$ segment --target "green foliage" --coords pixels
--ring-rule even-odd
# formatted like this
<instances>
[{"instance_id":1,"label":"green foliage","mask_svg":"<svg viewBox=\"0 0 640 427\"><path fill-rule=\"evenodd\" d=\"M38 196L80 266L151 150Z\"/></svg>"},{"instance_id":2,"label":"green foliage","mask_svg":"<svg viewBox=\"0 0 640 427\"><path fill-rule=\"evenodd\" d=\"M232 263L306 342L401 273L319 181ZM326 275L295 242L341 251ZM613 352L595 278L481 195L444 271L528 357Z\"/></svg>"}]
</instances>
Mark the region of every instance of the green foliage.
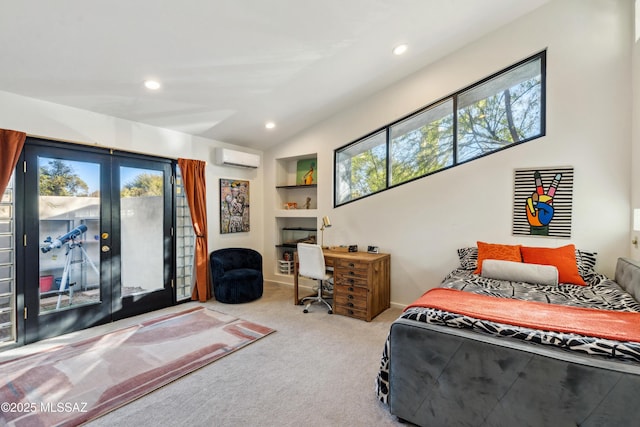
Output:
<instances>
[{"instance_id":1,"label":"green foliage","mask_svg":"<svg viewBox=\"0 0 640 427\"><path fill-rule=\"evenodd\" d=\"M395 133L389 142L389 187L424 176L454 164L454 159L459 163L473 159L507 146L539 135L541 131L541 77L537 76L515 84L494 94L484 95L482 86L469 92L467 100L471 104L458 107L454 122L453 102L450 109L442 109L440 105L390 128L391 134ZM336 167L339 172L336 197L339 204L377 192L387 187L387 150L385 141L359 152L350 147L338 156ZM454 157L454 146L458 150Z\"/></svg>"},{"instance_id":2,"label":"green foliage","mask_svg":"<svg viewBox=\"0 0 640 427\"><path fill-rule=\"evenodd\" d=\"M496 150L536 135L540 132L541 95L540 86L540 79L536 78L523 82L494 95L478 101L458 111L458 141L459 161L465 161Z\"/></svg>"},{"instance_id":3,"label":"green foliage","mask_svg":"<svg viewBox=\"0 0 640 427\"><path fill-rule=\"evenodd\" d=\"M420 128L400 136L392 140L390 153L391 161L391 177L390 184L395 185L436 171L452 164L453 160L453 138L452 131L453 115L439 119L426 124Z\"/></svg>"},{"instance_id":4,"label":"green foliage","mask_svg":"<svg viewBox=\"0 0 640 427\"><path fill-rule=\"evenodd\" d=\"M121 198L133 197L154 196L163 196L163 177L160 175L156 175L148 173L144 173L136 176L134 180L124 185L121 191Z\"/></svg>"},{"instance_id":5,"label":"green foliage","mask_svg":"<svg viewBox=\"0 0 640 427\"><path fill-rule=\"evenodd\" d=\"M358 198L368 194L374 193L386 187L386 164L384 152L384 147L379 146L371 150L365 152L351 159L351 166L352 198Z\"/></svg>"},{"instance_id":6,"label":"green foliage","mask_svg":"<svg viewBox=\"0 0 640 427\"><path fill-rule=\"evenodd\" d=\"M88 186L73 170L69 165L62 160L53 159L48 162L48 166L41 166L39 176L39 194L42 196L88 196Z\"/></svg>"}]
</instances>

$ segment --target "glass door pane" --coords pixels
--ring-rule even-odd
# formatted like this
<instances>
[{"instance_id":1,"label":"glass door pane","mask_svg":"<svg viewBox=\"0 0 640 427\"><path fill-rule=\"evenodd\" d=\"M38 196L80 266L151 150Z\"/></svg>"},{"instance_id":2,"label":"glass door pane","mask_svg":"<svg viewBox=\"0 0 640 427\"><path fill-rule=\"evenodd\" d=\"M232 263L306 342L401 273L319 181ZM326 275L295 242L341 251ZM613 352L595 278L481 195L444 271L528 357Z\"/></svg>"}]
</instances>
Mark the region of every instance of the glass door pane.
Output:
<instances>
[{"instance_id":1,"label":"glass door pane","mask_svg":"<svg viewBox=\"0 0 640 427\"><path fill-rule=\"evenodd\" d=\"M120 166L120 219L121 241L121 297L140 295L151 292L164 289L165 284L164 273L165 254L164 241L164 172L159 170Z\"/></svg>"},{"instance_id":2,"label":"glass door pane","mask_svg":"<svg viewBox=\"0 0 640 427\"><path fill-rule=\"evenodd\" d=\"M73 146L28 138L23 155L25 172L18 181L23 209L24 243L18 256L19 287L25 296L17 302L24 325L22 336L27 343L170 306L175 301L173 283L174 266L173 237L173 198L171 180L172 161ZM0 285L10 282L2 279L10 273L3 269L6 256L3 248L5 228L0 214ZM0 286L0 299L7 292ZM4 312L0 301L0 321Z\"/></svg>"},{"instance_id":3,"label":"glass door pane","mask_svg":"<svg viewBox=\"0 0 640 427\"><path fill-rule=\"evenodd\" d=\"M101 167L99 163L38 156L38 204L40 249L39 254L39 314L43 315L51 312L101 302L100 275L100 187Z\"/></svg>"}]
</instances>

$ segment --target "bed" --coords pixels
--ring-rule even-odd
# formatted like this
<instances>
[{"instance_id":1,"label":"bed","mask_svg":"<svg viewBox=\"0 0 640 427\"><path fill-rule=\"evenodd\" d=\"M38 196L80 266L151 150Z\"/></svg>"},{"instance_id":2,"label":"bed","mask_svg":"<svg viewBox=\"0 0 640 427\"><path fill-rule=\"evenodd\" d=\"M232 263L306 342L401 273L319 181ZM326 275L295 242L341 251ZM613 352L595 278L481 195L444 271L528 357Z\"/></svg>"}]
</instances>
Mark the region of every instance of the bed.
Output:
<instances>
[{"instance_id":1,"label":"bed","mask_svg":"<svg viewBox=\"0 0 640 427\"><path fill-rule=\"evenodd\" d=\"M635 400L640 388L640 264L627 258L618 258L614 281L594 271L596 253L575 250L574 261L584 284L541 284L515 280L500 280L477 274L477 248L463 248L458 251L461 265L446 276L436 292L453 295L455 301L470 293L472 310L476 301L472 298L483 298L491 303L522 305L536 318L536 308L568 310L571 317L577 310L589 315L625 316L621 324L616 316L597 336L589 336L590 327L597 329L599 319L574 320L580 334L565 326L563 314L547 313L542 321L548 324L560 319L558 328L548 327L541 329L504 320L484 319L482 315L472 316L436 306L412 305L392 324L383 352L376 382L376 395L398 419L422 426L611 426L640 425L640 405ZM626 332L627 323L633 331Z\"/></svg>"}]
</instances>

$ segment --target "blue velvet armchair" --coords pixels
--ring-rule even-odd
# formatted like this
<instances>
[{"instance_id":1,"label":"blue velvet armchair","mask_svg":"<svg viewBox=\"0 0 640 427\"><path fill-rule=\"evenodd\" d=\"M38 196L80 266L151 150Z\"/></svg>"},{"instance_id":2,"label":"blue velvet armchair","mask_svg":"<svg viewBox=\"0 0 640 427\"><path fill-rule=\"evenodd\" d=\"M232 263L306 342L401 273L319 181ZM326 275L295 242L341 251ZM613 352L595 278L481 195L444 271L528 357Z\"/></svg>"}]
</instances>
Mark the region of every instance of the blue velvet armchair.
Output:
<instances>
[{"instance_id":1,"label":"blue velvet armchair","mask_svg":"<svg viewBox=\"0 0 640 427\"><path fill-rule=\"evenodd\" d=\"M210 255L210 263L213 292L217 301L225 303L243 303L252 301L261 297L263 293L262 257L260 253L252 249L244 248L226 248L213 251Z\"/></svg>"}]
</instances>

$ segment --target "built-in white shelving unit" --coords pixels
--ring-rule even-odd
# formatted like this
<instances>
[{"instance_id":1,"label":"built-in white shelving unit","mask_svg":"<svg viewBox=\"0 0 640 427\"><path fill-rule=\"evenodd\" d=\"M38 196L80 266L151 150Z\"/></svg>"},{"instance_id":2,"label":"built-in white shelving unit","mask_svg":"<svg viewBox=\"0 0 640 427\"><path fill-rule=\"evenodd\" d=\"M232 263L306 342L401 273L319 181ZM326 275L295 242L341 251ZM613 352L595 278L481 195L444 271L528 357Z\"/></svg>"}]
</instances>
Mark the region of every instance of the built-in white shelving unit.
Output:
<instances>
[{"instance_id":1,"label":"built-in white shelving unit","mask_svg":"<svg viewBox=\"0 0 640 427\"><path fill-rule=\"evenodd\" d=\"M277 275L292 275L292 270L282 268L283 261L289 257L292 261L297 241L310 240L315 242L317 234L317 190L316 175L312 184L305 184L298 172L299 161L309 161L317 158L316 152L305 155L276 159L276 208L275 213L276 235L279 239L275 243L276 249L275 253L277 258L274 263Z\"/></svg>"}]
</instances>

